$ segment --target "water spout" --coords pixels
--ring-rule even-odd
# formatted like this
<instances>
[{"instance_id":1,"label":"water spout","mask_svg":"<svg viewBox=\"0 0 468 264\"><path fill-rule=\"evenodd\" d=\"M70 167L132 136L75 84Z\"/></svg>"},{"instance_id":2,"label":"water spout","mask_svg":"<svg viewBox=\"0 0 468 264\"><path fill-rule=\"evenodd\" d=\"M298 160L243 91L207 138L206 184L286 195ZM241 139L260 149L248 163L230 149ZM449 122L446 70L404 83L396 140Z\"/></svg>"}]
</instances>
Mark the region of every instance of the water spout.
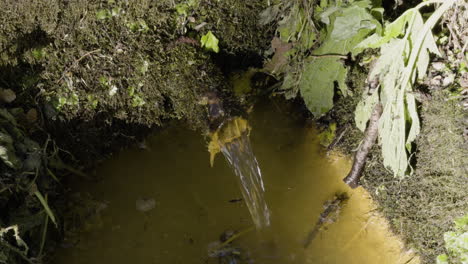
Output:
<instances>
[{"instance_id":1,"label":"water spout","mask_svg":"<svg viewBox=\"0 0 468 264\"><path fill-rule=\"evenodd\" d=\"M255 226L259 229L270 225L270 213L264 198L265 188L263 182L260 168L254 154L248 137L250 129L246 120L239 118L233 118L224 122L218 130L211 135L212 140L210 143L209 148L211 155L211 161L213 164L214 156L217 152L222 152L228 162L238 177L243 197L251 215Z\"/></svg>"},{"instance_id":2,"label":"water spout","mask_svg":"<svg viewBox=\"0 0 468 264\"><path fill-rule=\"evenodd\" d=\"M265 190L260 169L257 161L253 153L247 133L243 133L240 137L225 145L221 149L226 159L237 175L240 182L242 193L255 225L258 229L270 225L270 215L269 210L263 196Z\"/></svg>"}]
</instances>

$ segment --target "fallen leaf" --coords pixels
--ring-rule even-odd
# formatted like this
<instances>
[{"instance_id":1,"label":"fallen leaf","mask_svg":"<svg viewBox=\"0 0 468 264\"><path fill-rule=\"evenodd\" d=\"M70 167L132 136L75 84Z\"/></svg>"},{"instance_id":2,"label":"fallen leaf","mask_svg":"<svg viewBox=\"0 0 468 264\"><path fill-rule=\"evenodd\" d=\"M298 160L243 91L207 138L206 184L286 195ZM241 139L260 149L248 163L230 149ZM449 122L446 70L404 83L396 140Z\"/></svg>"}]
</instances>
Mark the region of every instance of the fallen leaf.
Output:
<instances>
[{"instance_id":1,"label":"fallen leaf","mask_svg":"<svg viewBox=\"0 0 468 264\"><path fill-rule=\"evenodd\" d=\"M288 63L288 58L287 54L291 49L293 45L292 43L283 42L280 38L276 37L271 41L271 45L275 53L271 60L265 65L265 69L270 72L273 73L280 72L284 66Z\"/></svg>"}]
</instances>

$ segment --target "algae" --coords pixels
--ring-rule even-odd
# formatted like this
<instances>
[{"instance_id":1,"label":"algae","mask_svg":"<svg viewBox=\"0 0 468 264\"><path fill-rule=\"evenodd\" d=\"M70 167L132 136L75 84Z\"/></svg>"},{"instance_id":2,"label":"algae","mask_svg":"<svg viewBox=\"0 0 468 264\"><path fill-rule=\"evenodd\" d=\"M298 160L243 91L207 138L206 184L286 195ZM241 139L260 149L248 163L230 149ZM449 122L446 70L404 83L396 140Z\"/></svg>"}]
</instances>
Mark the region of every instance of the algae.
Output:
<instances>
[{"instance_id":1,"label":"algae","mask_svg":"<svg viewBox=\"0 0 468 264\"><path fill-rule=\"evenodd\" d=\"M213 166L215 157L221 150L224 145L230 143L234 140L239 138L245 133L249 134L251 129L246 120L240 117L236 117L225 121L217 130L210 134L210 141L208 145L208 150L210 154L210 165Z\"/></svg>"}]
</instances>

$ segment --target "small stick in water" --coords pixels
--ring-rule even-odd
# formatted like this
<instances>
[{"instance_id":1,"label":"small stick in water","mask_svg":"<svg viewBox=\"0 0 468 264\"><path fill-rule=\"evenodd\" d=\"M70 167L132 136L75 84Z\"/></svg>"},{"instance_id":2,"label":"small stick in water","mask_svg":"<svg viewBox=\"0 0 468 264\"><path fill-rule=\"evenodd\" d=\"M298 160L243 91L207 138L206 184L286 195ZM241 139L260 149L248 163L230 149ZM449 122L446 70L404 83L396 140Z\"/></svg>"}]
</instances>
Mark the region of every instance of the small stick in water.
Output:
<instances>
[{"instance_id":1,"label":"small stick in water","mask_svg":"<svg viewBox=\"0 0 468 264\"><path fill-rule=\"evenodd\" d=\"M326 228L326 225L333 223L337 221L342 208L345 203L349 198L346 193L336 193L333 200L329 200L325 202L324 207L324 211L320 215L312 231L308 235L304 242L304 248L306 249L311 243L323 228Z\"/></svg>"},{"instance_id":2,"label":"small stick in water","mask_svg":"<svg viewBox=\"0 0 468 264\"><path fill-rule=\"evenodd\" d=\"M374 108L369 121L369 124L365 132L364 140L361 146L357 152L355 156L352 168L348 175L342 180L347 184L353 189L359 186L359 180L361 176L364 166L366 162L367 156L371 148L374 144L377 137L378 131L378 122L382 113L382 106L379 102Z\"/></svg>"}]
</instances>

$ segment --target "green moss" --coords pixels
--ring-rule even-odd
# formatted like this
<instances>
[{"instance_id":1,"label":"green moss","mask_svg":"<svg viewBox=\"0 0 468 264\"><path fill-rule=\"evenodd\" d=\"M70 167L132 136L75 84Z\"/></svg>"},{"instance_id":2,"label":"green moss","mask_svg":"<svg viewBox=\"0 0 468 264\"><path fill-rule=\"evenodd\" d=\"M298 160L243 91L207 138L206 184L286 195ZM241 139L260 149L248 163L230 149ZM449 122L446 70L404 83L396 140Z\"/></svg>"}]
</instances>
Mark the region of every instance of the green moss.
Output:
<instances>
[{"instance_id":1,"label":"green moss","mask_svg":"<svg viewBox=\"0 0 468 264\"><path fill-rule=\"evenodd\" d=\"M452 175L455 177L461 177L468 174L468 165L466 161L468 154L468 147L463 137L464 125L464 111L457 97L450 99L451 95L446 91L440 91L432 94L432 99L424 102L422 109L422 119L424 123L421 134L422 134L417 143L418 147L417 164L418 173L425 175L429 174Z\"/></svg>"},{"instance_id":2,"label":"green moss","mask_svg":"<svg viewBox=\"0 0 468 264\"><path fill-rule=\"evenodd\" d=\"M225 0L219 1L199 0L200 4L195 14L196 22L195 24L204 22L209 23L200 31L204 34L211 30L220 40L220 46L221 50L230 53L254 53L261 54L268 49L270 42L272 33L264 27L258 26L258 15L267 7L268 1L264 0L254 1Z\"/></svg>"},{"instance_id":3,"label":"green moss","mask_svg":"<svg viewBox=\"0 0 468 264\"><path fill-rule=\"evenodd\" d=\"M223 77L207 53L192 43L178 42L180 35L202 23L208 23L199 32L193 31L189 33L196 40L211 29L220 40L221 50L228 53L261 52L269 42L257 25L257 15L266 5L266 1L247 2L238 0L220 1L177 1L176 5L170 0L152 2L144 0L130 1L47 1L47 8L33 1L27 1L23 4L12 4L8 1L3 0L5 8L10 11L0 17L4 25L0 30L0 48L7 51L1 63L5 65L31 64L40 66L41 85L47 89L40 96L44 103L52 105L64 120L79 119L90 120L98 113L108 113L108 119L117 118L127 122L149 125L160 125L162 120L174 118L187 120L195 127L201 127L204 120L204 109L198 103L200 95L209 90L224 87ZM176 10L179 5L188 6L183 15ZM128 87L136 87L133 96L127 93ZM102 86L102 78L108 78L108 83ZM181 19L187 25L181 30ZM25 13L25 17L20 17L19 13Z\"/></svg>"},{"instance_id":4,"label":"green moss","mask_svg":"<svg viewBox=\"0 0 468 264\"><path fill-rule=\"evenodd\" d=\"M219 90L221 95L233 93L227 79L214 61L213 55L200 47L200 37L210 30L220 39L220 53L238 54L251 53L261 54L268 44L267 32L257 26L257 16L266 5L266 1L228 0L224 1L146 0L124 1L98 0L71 0L19 1L0 0L0 86L16 91L15 106L26 109L33 107L38 110L40 133L35 134L42 147L50 137L58 142L66 161L85 166L104 158L120 147L148 133L150 127L163 125L171 120L182 120L192 128L205 129L207 125L206 106L199 103L203 95L208 91ZM8 219L7 225L17 223L21 220L28 224L26 240L36 251L29 255L36 257L44 216L36 219L35 212L42 210L36 199L25 192L0 192L0 208L7 208L0 221ZM39 174L41 194L51 193L49 202L60 220L60 198L55 194L63 192L43 169ZM26 178L0 164L0 191L5 187L4 182L15 184ZM9 263L18 263L19 257L0 246L0 261L6 257ZM194 2L183 12L176 6ZM198 31L194 28L203 22L207 24ZM20 214L24 219L15 218ZM54 156L60 152L55 149Z\"/></svg>"}]
</instances>

